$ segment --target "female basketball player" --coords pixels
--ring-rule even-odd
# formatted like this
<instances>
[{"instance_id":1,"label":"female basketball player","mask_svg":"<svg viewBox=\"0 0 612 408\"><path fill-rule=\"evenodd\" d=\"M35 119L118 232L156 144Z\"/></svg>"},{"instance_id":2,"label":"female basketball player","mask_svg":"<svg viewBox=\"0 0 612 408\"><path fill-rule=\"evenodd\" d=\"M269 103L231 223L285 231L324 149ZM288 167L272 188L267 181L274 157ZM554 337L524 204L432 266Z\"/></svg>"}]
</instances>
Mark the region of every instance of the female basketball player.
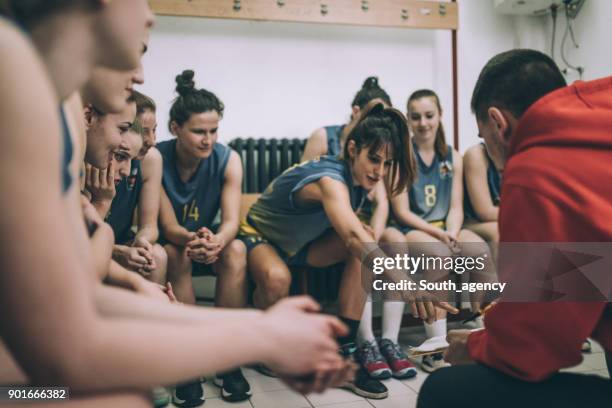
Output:
<instances>
[{"instance_id":1,"label":"female basketball player","mask_svg":"<svg viewBox=\"0 0 612 408\"><path fill-rule=\"evenodd\" d=\"M20 32L4 21L0 21L0 46L5 57L0 63L0 76L6 85L0 91L0 97L11 102L0 106L0 119L7 137L0 138L0 162L8 168L23 168L19 179L6 171L0 172L0 189L13 198L3 202L0 217L2 245L0 284L0 306L5 312L0 323L1 337L31 384L62 384L71 387L73 399L61 407L150 406L139 390L162 383L171 383L250 361L266 361L282 372L295 374L322 373L308 383L290 380L294 386L304 390L321 389L339 378L327 379L326 372L346 374L338 371L339 360L332 337L344 330L330 318L304 314L301 310L316 311L316 305L306 299L288 302L263 315L252 312L199 313L185 307L169 305L156 311L157 302L109 288L118 298L133 302L132 317L122 308L120 318L113 317L112 304L105 309L96 308L94 300L97 295L89 252L71 219L81 219L82 214L70 211L62 194L76 187L68 169L71 160L70 137L60 137L62 124L57 113L59 101L74 92L87 78L89 68L96 63L108 64L117 69L135 69L140 50L130 42L139 38L152 19L145 1L118 2L12 1L37 42L45 65ZM303 354L280 353L278 346L299 341ZM94 212L90 214L90 232L108 230ZM163 322L162 310L174 316L172 324ZM20 374L1 379L3 384L12 384ZM214 324L217 336L209 338L210 324ZM145 310L152 312L156 319L144 315ZM266 338L261 344L252 340ZM43 403L36 406L55 406Z\"/></svg>"},{"instance_id":2,"label":"female basketball player","mask_svg":"<svg viewBox=\"0 0 612 408\"><path fill-rule=\"evenodd\" d=\"M141 141L139 150L133 153L128 175L122 178L116 187L116 191L109 213L106 217L106 221L112 226L115 234L115 245L113 251L113 258L123 266L141 274L154 282L165 285L166 281L166 265L167 259L165 251L162 246L156 243L158 236L157 220L159 213L159 200L161 187L162 159L158 150L154 148L156 123L155 114L156 106L152 99L134 90L133 96L136 102L137 112L135 123L139 123L142 128ZM138 207L138 225L136 231L132 233L133 217Z\"/></svg>"},{"instance_id":3,"label":"female basketball player","mask_svg":"<svg viewBox=\"0 0 612 408\"><path fill-rule=\"evenodd\" d=\"M159 143L157 147L163 158L163 191L160 212L160 221L162 236L168 256L168 276L178 300L190 304L195 303L192 281L192 274L201 275L211 270L218 276L215 297L216 307L246 307L246 253L243 243L235 239L238 230L242 175L242 167L239 156L227 147L217 142L219 123L224 113L224 105L212 92L195 88L194 71L185 71L176 77L178 96L171 107L169 129L176 138ZM251 391L248 383L239 369L219 375L215 382L223 388L223 397L231 401L239 401L249 398ZM177 394L191 395L190 388L200 390L198 381L177 388ZM221 214L219 225L213 225L219 210Z\"/></svg>"},{"instance_id":4,"label":"female basketball player","mask_svg":"<svg viewBox=\"0 0 612 408\"><path fill-rule=\"evenodd\" d=\"M483 143L468 148L464 155L463 162L465 177L465 214L466 220L464 224L465 228L474 232L488 242L497 243L499 235L497 221L499 209L501 186L501 175L492 162Z\"/></svg>"},{"instance_id":5,"label":"female basketball player","mask_svg":"<svg viewBox=\"0 0 612 408\"><path fill-rule=\"evenodd\" d=\"M254 301L258 307L266 308L288 295L291 278L289 267L324 267L345 261L339 296L339 316L349 327L350 334L339 341L344 352L351 355L354 350L354 341L368 291L369 272L362 276L361 261L366 260L370 253L381 253L373 242L374 238L363 226L356 213L366 194L383 180L391 196L403 190L414 178L414 167L408 142L408 131L404 116L398 111L373 101L364 110L348 133L342 157L325 156L291 168L275 179L249 211L246 222L241 226L240 238L247 244L249 272L256 284ZM347 386L357 394L371 398L386 398L387 390L381 383L371 380L359 369L356 380ZM447 309L454 309L444 304Z\"/></svg>"},{"instance_id":6,"label":"female basketball player","mask_svg":"<svg viewBox=\"0 0 612 408\"><path fill-rule=\"evenodd\" d=\"M462 228L463 218L462 161L459 153L447 145L441 121L442 111L438 97L432 90L418 90L410 96L407 102L408 122L413 133L412 144L417 165L416 181L408 191L391 198L391 205L398 226L389 228L384 232L382 241L392 243L408 242L411 253L419 255L438 256L442 257L457 254L464 256L480 256L489 249L484 245L462 245L466 243L483 243L482 239L471 231ZM446 311L438 310L438 321L424 322L428 338L446 334ZM430 372L444 365L441 355L423 357L423 370ZM387 330L395 337L381 340L396 344L400 321L395 321L396 327ZM398 302L388 303L387 308L403 310L403 305ZM445 271L426 271L430 273L438 273L435 278L446 275ZM487 270L492 271L491 257L487 256Z\"/></svg>"},{"instance_id":7,"label":"female basketball player","mask_svg":"<svg viewBox=\"0 0 612 408\"><path fill-rule=\"evenodd\" d=\"M347 125L335 125L322 127L314 131L307 141L302 158L302 162L314 159L319 156L327 155L336 156L342 153L345 140L347 135L344 131ZM359 112L372 100L377 98L389 106L392 106L390 98L384 89L379 86L377 77L368 77L364 82L361 89L356 94L351 105L351 121L355 120L359 116Z\"/></svg>"}]
</instances>

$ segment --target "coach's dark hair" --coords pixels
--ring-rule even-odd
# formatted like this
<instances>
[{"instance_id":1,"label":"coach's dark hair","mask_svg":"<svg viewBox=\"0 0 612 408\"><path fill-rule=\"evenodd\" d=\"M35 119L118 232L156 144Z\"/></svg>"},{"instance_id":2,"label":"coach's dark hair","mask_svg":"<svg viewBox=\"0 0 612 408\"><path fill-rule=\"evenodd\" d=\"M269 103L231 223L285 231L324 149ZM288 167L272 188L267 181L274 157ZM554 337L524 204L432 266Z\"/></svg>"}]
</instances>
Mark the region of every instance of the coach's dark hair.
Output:
<instances>
[{"instance_id":1,"label":"coach's dark hair","mask_svg":"<svg viewBox=\"0 0 612 408\"><path fill-rule=\"evenodd\" d=\"M132 95L136 103L137 109L137 117L143 113L148 110L154 113L156 112L156 105L153 99L146 95L134 90Z\"/></svg>"},{"instance_id":2,"label":"coach's dark hair","mask_svg":"<svg viewBox=\"0 0 612 408\"><path fill-rule=\"evenodd\" d=\"M411 144L409 140L409 132L405 116L398 110L384 105L379 101L371 101L361 111L358 120L351 123L346 142L345 141L343 156L344 160L349 160L350 156L348 150L350 141L354 141L358 153L365 148L376 151L388 144L392 146L393 154L391 171L387 173L385 180L385 186L390 196L394 196L406 190L407 186L411 185L415 178L416 170Z\"/></svg>"},{"instance_id":3,"label":"coach's dark hair","mask_svg":"<svg viewBox=\"0 0 612 408\"><path fill-rule=\"evenodd\" d=\"M0 2L2 11L19 23L26 27L30 27L38 22L43 18L55 13L62 11L66 7L74 5L74 0L4 0Z\"/></svg>"},{"instance_id":4,"label":"coach's dark hair","mask_svg":"<svg viewBox=\"0 0 612 408\"><path fill-rule=\"evenodd\" d=\"M178 126L182 126L186 122L187 122L192 114L205 113L203 112L216 111L222 118L224 110L224 104L215 94L204 89L196 89L194 79L194 71L190 70L184 70L181 74L176 76L176 91L179 95L173 102L170 112L170 117L168 126L171 130L171 123L176 122Z\"/></svg>"},{"instance_id":5,"label":"coach's dark hair","mask_svg":"<svg viewBox=\"0 0 612 408\"><path fill-rule=\"evenodd\" d=\"M439 97L435 92L429 89L422 89L416 91L412 93L408 99L407 104L407 115L410 116L411 112L410 106L411 102L420 99L424 97L429 97L433 98L437 107L439 115L442 115L442 110ZM435 139L434 146L435 151L438 156L444 159L448 152L448 146L446 140L445 133L442 122L440 121L438 129L436 133Z\"/></svg>"},{"instance_id":6,"label":"coach's dark hair","mask_svg":"<svg viewBox=\"0 0 612 408\"><path fill-rule=\"evenodd\" d=\"M364 82L361 89L357 93L353 99L352 106L357 106L362 110L371 100L378 98L382 99L388 106L392 106L390 98L386 91L379 86L377 77L372 76L367 78Z\"/></svg>"},{"instance_id":7,"label":"coach's dark hair","mask_svg":"<svg viewBox=\"0 0 612 408\"><path fill-rule=\"evenodd\" d=\"M489 60L481 72L474 89L471 101L471 109L479 120L486 121L488 108L492 106L502 109L506 109L518 118L535 102L543 96L559 88L566 86L566 81L556 64L549 56L538 51L527 49L515 49L498 54Z\"/></svg>"}]
</instances>

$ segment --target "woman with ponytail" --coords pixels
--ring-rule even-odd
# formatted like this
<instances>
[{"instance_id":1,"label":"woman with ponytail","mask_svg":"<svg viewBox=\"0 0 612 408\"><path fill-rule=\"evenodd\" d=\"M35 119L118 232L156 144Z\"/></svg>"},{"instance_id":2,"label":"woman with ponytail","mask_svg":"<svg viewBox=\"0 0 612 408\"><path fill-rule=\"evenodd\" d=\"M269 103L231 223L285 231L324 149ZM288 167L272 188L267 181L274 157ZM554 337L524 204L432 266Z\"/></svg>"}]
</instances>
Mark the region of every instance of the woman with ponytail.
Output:
<instances>
[{"instance_id":1,"label":"woman with ponytail","mask_svg":"<svg viewBox=\"0 0 612 408\"><path fill-rule=\"evenodd\" d=\"M357 331L371 283L370 256L384 257L369 229L363 225L356 213L368 193L382 182L391 197L403 191L414 179L414 165L405 117L400 112L374 100L360 112L357 120L349 126L342 156L323 156L288 169L271 183L251 209L241 227L239 236L247 245L249 273L257 286L253 297L256 307L267 308L288 295L292 278L290 267L320 268L340 263L345 263L338 296L340 318L349 328L349 334L339 339L342 353L348 356L354 356ZM363 369L359 369L353 382L347 383L345 387L361 396L378 399L387 397L387 389L383 384L370 378ZM430 302L431 308L438 302Z\"/></svg>"}]
</instances>

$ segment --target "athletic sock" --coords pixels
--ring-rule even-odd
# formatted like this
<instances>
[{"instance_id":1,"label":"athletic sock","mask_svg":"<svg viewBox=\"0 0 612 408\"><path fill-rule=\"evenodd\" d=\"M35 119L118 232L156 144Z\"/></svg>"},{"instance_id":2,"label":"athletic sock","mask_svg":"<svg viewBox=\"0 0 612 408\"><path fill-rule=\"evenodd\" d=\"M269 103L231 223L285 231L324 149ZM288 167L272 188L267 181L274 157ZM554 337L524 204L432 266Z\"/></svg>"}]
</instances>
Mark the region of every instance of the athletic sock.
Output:
<instances>
[{"instance_id":1,"label":"athletic sock","mask_svg":"<svg viewBox=\"0 0 612 408\"><path fill-rule=\"evenodd\" d=\"M372 311L373 307L370 297L366 303L365 303L363 312L358 331L358 343L362 343L366 341L371 342L375 340L372 327Z\"/></svg>"},{"instance_id":2,"label":"athletic sock","mask_svg":"<svg viewBox=\"0 0 612 408\"><path fill-rule=\"evenodd\" d=\"M447 332L447 320L446 318L440 319L431 324L424 322L425 329L427 338L442 336L446 336Z\"/></svg>"},{"instance_id":3,"label":"athletic sock","mask_svg":"<svg viewBox=\"0 0 612 408\"><path fill-rule=\"evenodd\" d=\"M398 344L398 339L405 303L396 301L387 301L383 303L382 334L382 338L388 339Z\"/></svg>"},{"instance_id":4,"label":"athletic sock","mask_svg":"<svg viewBox=\"0 0 612 408\"><path fill-rule=\"evenodd\" d=\"M343 317L338 318L348 327L349 331L347 335L338 338L338 342L341 348L348 349L352 349L355 347L355 343L360 321Z\"/></svg>"}]
</instances>

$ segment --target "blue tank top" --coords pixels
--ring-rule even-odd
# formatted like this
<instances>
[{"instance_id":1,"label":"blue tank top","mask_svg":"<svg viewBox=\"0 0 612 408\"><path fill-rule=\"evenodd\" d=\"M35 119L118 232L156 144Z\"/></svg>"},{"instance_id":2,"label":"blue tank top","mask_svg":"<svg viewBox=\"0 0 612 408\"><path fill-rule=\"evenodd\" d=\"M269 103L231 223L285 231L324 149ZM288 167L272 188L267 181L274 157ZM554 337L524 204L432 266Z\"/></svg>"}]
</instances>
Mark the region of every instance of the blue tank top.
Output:
<instances>
[{"instance_id":1,"label":"blue tank top","mask_svg":"<svg viewBox=\"0 0 612 408\"><path fill-rule=\"evenodd\" d=\"M126 244L130 242L134 236L131 230L134 212L135 208L137 207L143 183L141 168L141 161L132 159L130 175L122 179L116 189L116 194L112 202L110 210L106 217L106 222L110 224L114 232L116 244Z\"/></svg>"},{"instance_id":2,"label":"blue tank top","mask_svg":"<svg viewBox=\"0 0 612 408\"><path fill-rule=\"evenodd\" d=\"M498 206L500 202L501 184L501 175L496 168L482 143L487 159L488 166L487 169L487 183L489 190L491 199L494 205ZM466 218L472 219L480 221L473 208L467 189L466 183L464 183L464 212Z\"/></svg>"},{"instance_id":3,"label":"blue tank top","mask_svg":"<svg viewBox=\"0 0 612 408\"><path fill-rule=\"evenodd\" d=\"M417 163L417 179L411 187L409 193L410 210L424 220L429 222L442 221L446 219L450 206L454 170L452 156L453 150L449 146L446 158L442 158L436 153L431 164L427 166L418 153L418 146L413 142L413 148Z\"/></svg>"},{"instance_id":4,"label":"blue tank top","mask_svg":"<svg viewBox=\"0 0 612 408\"><path fill-rule=\"evenodd\" d=\"M59 110L61 121L63 136L63 148L62 167L61 171L62 175L62 190L65 194L70 187L72 183L72 178L70 166L73 156L73 145L70 131L68 126L66 117L63 109L61 105Z\"/></svg>"},{"instance_id":5,"label":"blue tank top","mask_svg":"<svg viewBox=\"0 0 612 408\"><path fill-rule=\"evenodd\" d=\"M216 215L219 210L222 190L224 183L225 171L230 155L230 149L219 143L215 143L211 155L201 161L193 177L187 182L182 181L178 172L176 161L176 138L156 144L163 158L163 171L162 182L164 189L172 204L178 223L190 231L195 231L202 227L211 228Z\"/></svg>"},{"instance_id":6,"label":"blue tank top","mask_svg":"<svg viewBox=\"0 0 612 408\"><path fill-rule=\"evenodd\" d=\"M322 203L302 204L298 205L294 202L294 196L306 185L317 181L323 177L329 177L339 181L346 185L349 191L352 208L354 212L361 206L366 194L365 190L361 187L353 185L352 177L347 163L334 156L320 156L322 157L289 168L270 184L256 203L251 207L247 218L249 223L265 238L278 247L290 256L294 255L307 244L320 236L331 227L330 221L323 208Z\"/></svg>"},{"instance_id":7,"label":"blue tank top","mask_svg":"<svg viewBox=\"0 0 612 408\"><path fill-rule=\"evenodd\" d=\"M345 125L335 125L329 126L324 127L327 137L327 143L328 149L326 155L332 156L336 156L340 155L341 151L341 146L340 142L343 129L344 129Z\"/></svg>"}]
</instances>

